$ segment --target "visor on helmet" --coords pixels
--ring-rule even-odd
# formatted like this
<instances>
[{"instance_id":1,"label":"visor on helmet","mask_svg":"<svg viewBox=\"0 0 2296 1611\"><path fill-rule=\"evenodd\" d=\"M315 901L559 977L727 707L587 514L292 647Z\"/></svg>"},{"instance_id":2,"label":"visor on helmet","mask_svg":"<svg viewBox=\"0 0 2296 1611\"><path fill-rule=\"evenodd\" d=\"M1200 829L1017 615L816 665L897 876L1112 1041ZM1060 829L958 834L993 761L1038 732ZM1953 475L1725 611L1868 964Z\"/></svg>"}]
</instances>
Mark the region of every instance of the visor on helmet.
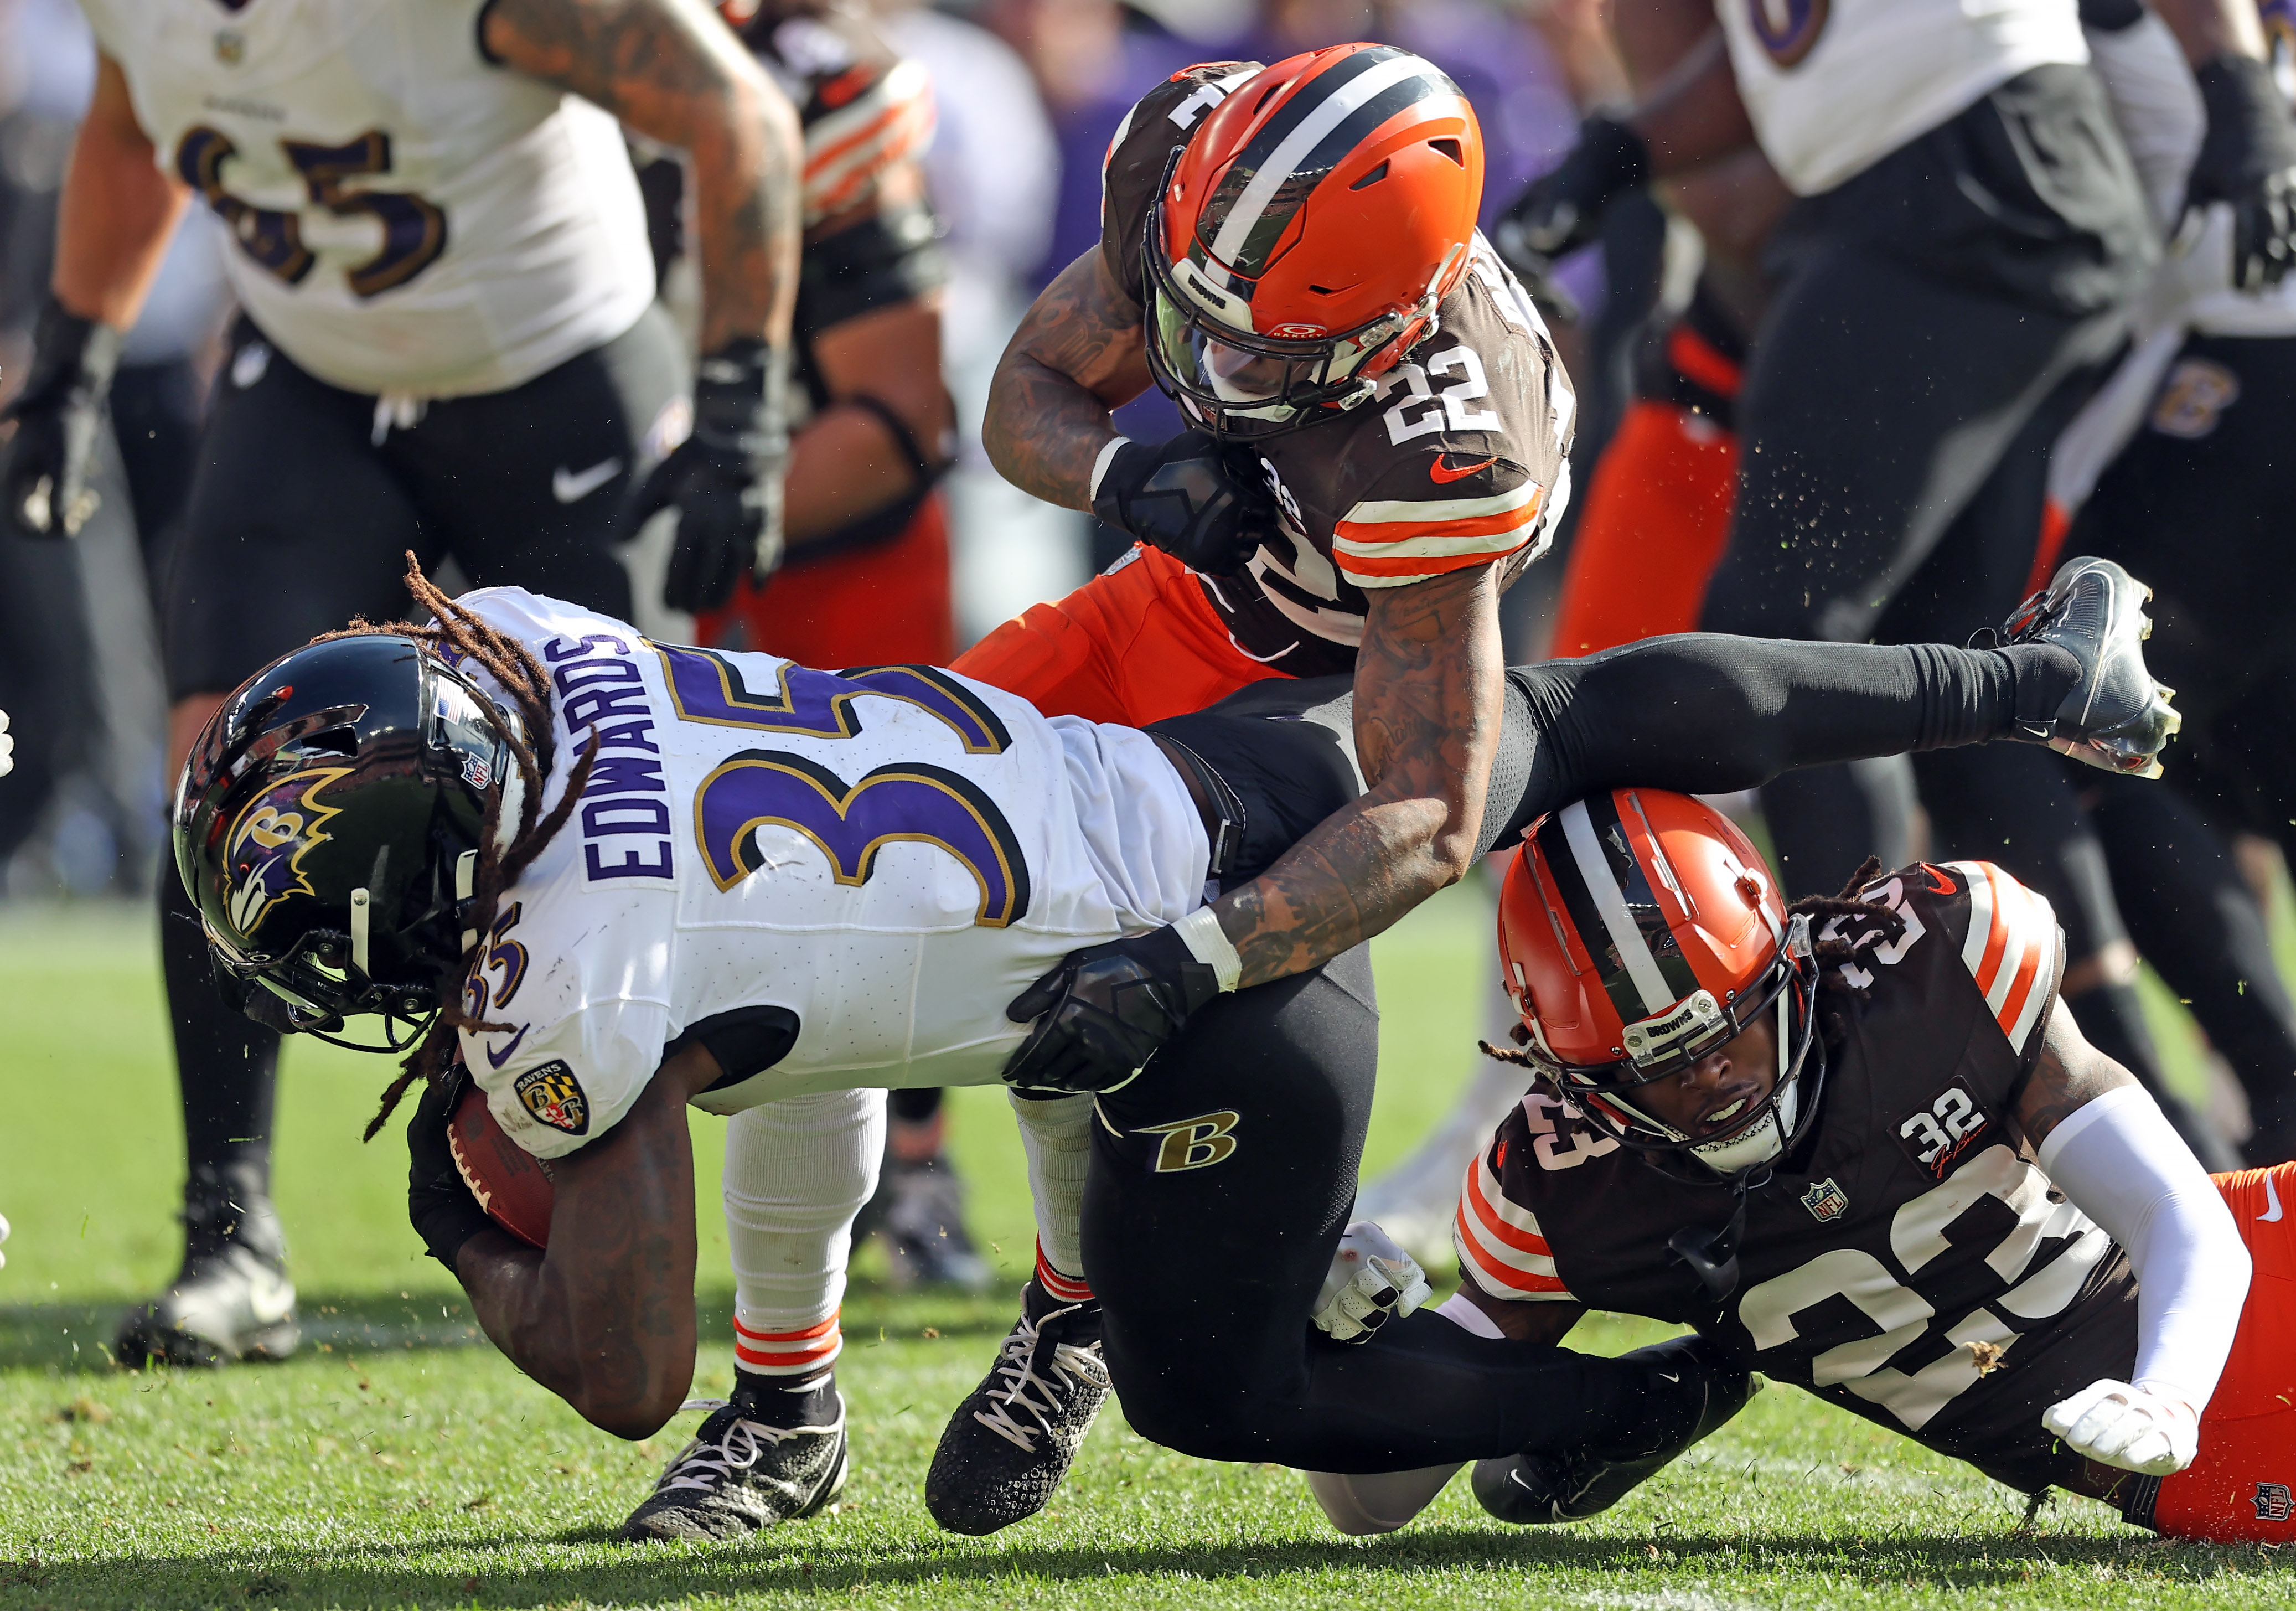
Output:
<instances>
[{"instance_id":1,"label":"visor on helmet","mask_svg":"<svg viewBox=\"0 0 2296 1611\"><path fill-rule=\"evenodd\" d=\"M1191 259L1174 265L1164 253L1164 206L1160 201L1150 210L1144 256L1151 276L1145 328L1147 361L1157 383L1205 428L1221 436L1268 437L1311 424L1328 411L1350 409L1372 397L1377 382L1360 373L1372 358L1404 333L1411 321L1391 313L1336 334L1311 326L1287 326L1279 333L1262 333L1252 327L1250 306Z\"/></svg>"}]
</instances>

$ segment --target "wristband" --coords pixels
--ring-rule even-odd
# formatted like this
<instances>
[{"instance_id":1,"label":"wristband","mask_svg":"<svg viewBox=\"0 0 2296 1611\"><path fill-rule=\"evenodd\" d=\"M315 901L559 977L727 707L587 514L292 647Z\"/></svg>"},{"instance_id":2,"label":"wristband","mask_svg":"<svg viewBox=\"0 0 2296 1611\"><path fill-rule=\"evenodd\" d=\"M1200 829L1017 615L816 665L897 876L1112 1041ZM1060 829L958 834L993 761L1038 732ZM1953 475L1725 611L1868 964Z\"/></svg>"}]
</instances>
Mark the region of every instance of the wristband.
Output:
<instances>
[{"instance_id":1,"label":"wristband","mask_svg":"<svg viewBox=\"0 0 2296 1611\"><path fill-rule=\"evenodd\" d=\"M1120 449L1130 443L1131 439L1119 434L1105 445L1095 457L1091 474L1088 490L1088 500L1096 500L1102 481L1109 467Z\"/></svg>"},{"instance_id":2,"label":"wristband","mask_svg":"<svg viewBox=\"0 0 2296 1611\"><path fill-rule=\"evenodd\" d=\"M1242 966L1240 955L1222 929L1211 907L1205 905L1172 925L1175 933L1195 960L1214 970L1221 993L1233 992L1238 988Z\"/></svg>"}]
</instances>

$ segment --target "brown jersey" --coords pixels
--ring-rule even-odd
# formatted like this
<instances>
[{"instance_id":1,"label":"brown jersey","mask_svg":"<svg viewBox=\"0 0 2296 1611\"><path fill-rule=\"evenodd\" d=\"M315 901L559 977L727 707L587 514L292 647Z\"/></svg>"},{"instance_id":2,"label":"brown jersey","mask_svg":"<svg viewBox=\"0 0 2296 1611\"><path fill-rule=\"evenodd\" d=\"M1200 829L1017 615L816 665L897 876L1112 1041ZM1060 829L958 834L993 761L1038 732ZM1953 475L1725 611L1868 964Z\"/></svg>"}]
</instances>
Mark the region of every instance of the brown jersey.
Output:
<instances>
[{"instance_id":1,"label":"brown jersey","mask_svg":"<svg viewBox=\"0 0 2296 1611\"><path fill-rule=\"evenodd\" d=\"M1400 586L1464 567L1502 561L1510 579L1546 547L1569 495L1567 463L1575 399L1547 331L1520 284L1478 234L1468 270L1438 309L1438 327L1383 379L1374 398L1319 423L1254 443L1280 505L1284 544L1262 546L1241 579L1199 579L1240 649L1277 671L1306 676L1352 671L1371 588ZM1150 92L1129 111L1111 143L1104 168L1103 258L1117 283L1145 304L1144 236L1152 201L1172 156L1210 111L1259 69L1258 62L1191 66Z\"/></svg>"},{"instance_id":2,"label":"brown jersey","mask_svg":"<svg viewBox=\"0 0 2296 1611\"><path fill-rule=\"evenodd\" d=\"M2128 1379L2136 1349L2136 1285L2125 1255L2021 1154L2006 1115L2038 1055L2062 966L2062 941L2049 905L1990 863L1910 867L1867 888L1906 921L1898 938L1866 918L1832 918L1820 933L1855 940L1861 960L1842 973L1865 996L1825 994L1828 1064L1816 1131L1748 1201L1738 1287L1718 1305L1667 1244L1679 1228L1720 1229L1732 1211L1728 1191L1662 1176L1542 1091L1527 1096L1469 1173L1456 1231L1464 1266L1495 1296L1566 1302L1695 1326L1741 1360L2027 1491L2076 1481L2081 1461L2063 1452L2039 1423L2044 1410L2101 1378Z\"/></svg>"}]
</instances>

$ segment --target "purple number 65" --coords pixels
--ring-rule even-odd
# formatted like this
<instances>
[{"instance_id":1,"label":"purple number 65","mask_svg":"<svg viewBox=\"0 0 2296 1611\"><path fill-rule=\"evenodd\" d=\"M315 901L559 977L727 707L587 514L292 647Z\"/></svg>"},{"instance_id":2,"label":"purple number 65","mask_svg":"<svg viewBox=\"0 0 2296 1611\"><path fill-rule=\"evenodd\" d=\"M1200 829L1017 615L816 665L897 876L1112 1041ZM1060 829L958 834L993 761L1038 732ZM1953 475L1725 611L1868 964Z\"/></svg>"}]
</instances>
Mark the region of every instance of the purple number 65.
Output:
<instances>
[{"instance_id":1,"label":"purple number 65","mask_svg":"<svg viewBox=\"0 0 2296 1611\"><path fill-rule=\"evenodd\" d=\"M813 842L827 858L837 883L857 886L870 879L880 847L896 842L931 843L947 852L970 872L980 889L976 925L1002 927L1026 915L1029 898L1029 876L1020 845L999 809L977 785L957 775L921 762L880 766L850 785L828 769L787 752L753 750L734 754L712 771L695 793L696 837L718 890L728 890L758 870L764 861L755 844L756 829L768 824L791 828Z\"/></svg>"}]
</instances>

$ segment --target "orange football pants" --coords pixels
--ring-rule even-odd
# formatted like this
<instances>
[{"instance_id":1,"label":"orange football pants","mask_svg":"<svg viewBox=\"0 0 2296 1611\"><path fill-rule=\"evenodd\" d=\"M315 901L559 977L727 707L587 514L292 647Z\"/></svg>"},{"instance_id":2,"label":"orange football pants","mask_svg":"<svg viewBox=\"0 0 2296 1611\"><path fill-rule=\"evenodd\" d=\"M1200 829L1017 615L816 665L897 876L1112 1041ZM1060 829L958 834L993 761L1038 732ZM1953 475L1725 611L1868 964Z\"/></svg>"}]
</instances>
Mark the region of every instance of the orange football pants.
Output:
<instances>
[{"instance_id":1,"label":"orange football pants","mask_svg":"<svg viewBox=\"0 0 2296 1611\"><path fill-rule=\"evenodd\" d=\"M1136 727L1202 709L1251 682L1284 675L1248 656L1236 646L1192 571L1172 557L1143 543L1110 569L1057 602L1037 604L1003 624L954 662L953 670L1029 699L1046 716L1069 715Z\"/></svg>"},{"instance_id":2,"label":"orange football pants","mask_svg":"<svg viewBox=\"0 0 2296 1611\"><path fill-rule=\"evenodd\" d=\"M738 621L744 645L822 670L885 663L946 664L955 652L948 538L943 498L937 493L925 498L906 527L893 539L814 562L785 565L759 586L745 578L729 605L697 617L697 636L703 645L723 645Z\"/></svg>"},{"instance_id":3,"label":"orange football pants","mask_svg":"<svg viewBox=\"0 0 2296 1611\"><path fill-rule=\"evenodd\" d=\"M2198 1456L2191 1467L2163 1480L2153 1507L2153 1525L2164 1534L2218 1541L2290 1542L2296 1540L2296 1162L2214 1177L2252 1254L2252 1278L2228 1364L2200 1426Z\"/></svg>"},{"instance_id":4,"label":"orange football pants","mask_svg":"<svg viewBox=\"0 0 2296 1611\"><path fill-rule=\"evenodd\" d=\"M1739 448L1734 434L1677 404L1644 399L1630 404L1595 472L1564 577L1551 651L1557 657L1576 657L1656 635L1694 630L1709 583L1723 555L1734 502Z\"/></svg>"}]
</instances>

